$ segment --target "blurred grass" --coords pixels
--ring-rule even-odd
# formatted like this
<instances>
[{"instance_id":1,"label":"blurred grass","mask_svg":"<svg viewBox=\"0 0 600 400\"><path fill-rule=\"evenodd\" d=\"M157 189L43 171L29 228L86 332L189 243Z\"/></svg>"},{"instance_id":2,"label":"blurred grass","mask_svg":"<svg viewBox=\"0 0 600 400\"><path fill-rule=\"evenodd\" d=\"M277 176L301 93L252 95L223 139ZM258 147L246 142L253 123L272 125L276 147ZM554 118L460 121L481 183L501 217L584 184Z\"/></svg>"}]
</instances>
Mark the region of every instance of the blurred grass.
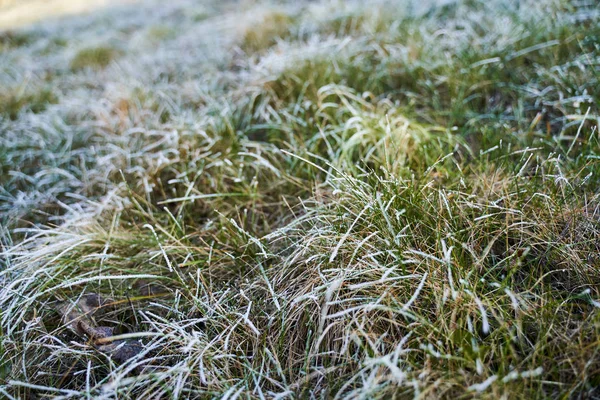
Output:
<instances>
[{"instance_id":1,"label":"blurred grass","mask_svg":"<svg viewBox=\"0 0 600 400\"><path fill-rule=\"evenodd\" d=\"M8 1L0 4L0 29L13 29L25 26L37 22L66 15L85 14L102 8L111 5L129 3L137 0L121 0L117 2L113 0L30 0Z\"/></svg>"},{"instance_id":2,"label":"blurred grass","mask_svg":"<svg viewBox=\"0 0 600 400\"><path fill-rule=\"evenodd\" d=\"M40 89L39 91L16 89L0 94L0 112L12 120L16 120L22 110L27 110L33 113L41 113L51 104L56 104L58 101L58 97L49 89Z\"/></svg>"},{"instance_id":3,"label":"blurred grass","mask_svg":"<svg viewBox=\"0 0 600 400\"><path fill-rule=\"evenodd\" d=\"M121 53L120 51L112 47L104 46L85 48L76 53L76 54L71 61L70 66L73 71L83 70L88 68L93 69L102 69L108 66L113 61L117 59Z\"/></svg>"}]
</instances>

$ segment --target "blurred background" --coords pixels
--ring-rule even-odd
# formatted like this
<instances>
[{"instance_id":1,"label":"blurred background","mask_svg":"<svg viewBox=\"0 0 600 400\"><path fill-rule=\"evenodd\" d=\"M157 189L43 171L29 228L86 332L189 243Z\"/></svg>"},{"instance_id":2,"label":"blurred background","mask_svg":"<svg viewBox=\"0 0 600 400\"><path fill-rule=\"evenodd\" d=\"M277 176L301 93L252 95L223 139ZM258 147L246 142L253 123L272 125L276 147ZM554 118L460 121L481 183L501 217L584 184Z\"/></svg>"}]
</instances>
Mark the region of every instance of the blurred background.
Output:
<instances>
[{"instance_id":1,"label":"blurred background","mask_svg":"<svg viewBox=\"0 0 600 400\"><path fill-rule=\"evenodd\" d=\"M106 6L133 2L134 0L0 0L0 29L5 29L14 28L30 24L43 19L64 15L86 13Z\"/></svg>"}]
</instances>

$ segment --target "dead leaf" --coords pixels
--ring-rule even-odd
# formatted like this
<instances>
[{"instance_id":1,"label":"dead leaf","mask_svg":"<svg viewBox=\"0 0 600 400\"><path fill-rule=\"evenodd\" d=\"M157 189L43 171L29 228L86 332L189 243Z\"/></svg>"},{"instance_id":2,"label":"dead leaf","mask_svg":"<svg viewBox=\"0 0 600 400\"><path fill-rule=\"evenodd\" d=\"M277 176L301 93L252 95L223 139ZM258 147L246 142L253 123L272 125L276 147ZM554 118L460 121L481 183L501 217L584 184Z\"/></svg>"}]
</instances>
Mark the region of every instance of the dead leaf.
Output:
<instances>
[{"instance_id":1,"label":"dead leaf","mask_svg":"<svg viewBox=\"0 0 600 400\"><path fill-rule=\"evenodd\" d=\"M143 350L143 346L139 341L135 340L116 340L111 342L97 346L96 348L100 351L109 355L114 361L118 363L122 363L134 357L138 354Z\"/></svg>"},{"instance_id":2,"label":"dead leaf","mask_svg":"<svg viewBox=\"0 0 600 400\"><path fill-rule=\"evenodd\" d=\"M96 326L93 316L100 307L101 307L108 302L97 294L92 293L83 295L75 304L68 302L60 302L57 306L57 311L62 315L64 323L69 326L69 328L79 335L89 334L88 331L92 330Z\"/></svg>"},{"instance_id":3,"label":"dead leaf","mask_svg":"<svg viewBox=\"0 0 600 400\"><path fill-rule=\"evenodd\" d=\"M82 296L76 303L64 302L60 302L57 306L57 310L62 316L63 322L73 331L79 336L87 338L96 349L110 356L115 362L120 363L124 362L140 353L143 349L142 345L138 340L124 339L120 339L110 340L114 335L115 327L98 326L93 316L99 309L108 303L107 301L98 294L91 293Z\"/></svg>"}]
</instances>

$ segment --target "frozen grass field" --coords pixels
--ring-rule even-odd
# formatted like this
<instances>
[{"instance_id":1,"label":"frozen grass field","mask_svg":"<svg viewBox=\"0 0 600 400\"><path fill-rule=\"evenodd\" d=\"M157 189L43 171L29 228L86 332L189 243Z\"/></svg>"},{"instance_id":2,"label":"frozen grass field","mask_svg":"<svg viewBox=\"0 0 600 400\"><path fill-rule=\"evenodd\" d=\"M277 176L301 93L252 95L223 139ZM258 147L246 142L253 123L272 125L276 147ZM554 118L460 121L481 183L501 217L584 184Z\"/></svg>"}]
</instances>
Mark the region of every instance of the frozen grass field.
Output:
<instances>
[{"instance_id":1,"label":"frozen grass field","mask_svg":"<svg viewBox=\"0 0 600 400\"><path fill-rule=\"evenodd\" d=\"M0 398L47 399L391 399L537 399L600 398L600 6L594 0L448 0L253 2L178 0L148 0L51 20L0 34Z\"/></svg>"}]
</instances>

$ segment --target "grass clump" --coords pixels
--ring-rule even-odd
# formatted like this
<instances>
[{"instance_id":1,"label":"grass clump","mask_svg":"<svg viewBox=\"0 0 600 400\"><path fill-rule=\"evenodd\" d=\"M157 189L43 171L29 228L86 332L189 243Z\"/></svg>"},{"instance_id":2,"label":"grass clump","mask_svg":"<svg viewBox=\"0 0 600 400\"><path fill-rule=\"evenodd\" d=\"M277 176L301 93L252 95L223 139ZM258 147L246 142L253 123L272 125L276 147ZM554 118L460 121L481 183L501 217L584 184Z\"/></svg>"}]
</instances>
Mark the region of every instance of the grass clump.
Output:
<instances>
[{"instance_id":1,"label":"grass clump","mask_svg":"<svg viewBox=\"0 0 600 400\"><path fill-rule=\"evenodd\" d=\"M185 1L155 18L151 2L137 7L131 21L115 13L113 21L119 30L161 28L175 36L155 32L156 52L139 49L139 40L121 44L128 53L114 76L57 74L51 79L63 92L60 105L27 117L22 111L0 121L0 287L0 392L5 397L232 398L335 398L339 399L436 398L597 398L600 381L600 227L599 48L594 44L600 15L592 2L530 1L407 2L401 3L323 2L244 12L216 3L214 16L197 24ZM262 11L265 23L252 25L240 44L238 24ZM33 68L35 56L23 51L22 68ZM14 71L1 77L8 81L26 81ZM77 24L81 38L99 39ZM49 69L61 66L49 55Z\"/></svg>"},{"instance_id":2,"label":"grass clump","mask_svg":"<svg viewBox=\"0 0 600 400\"><path fill-rule=\"evenodd\" d=\"M70 66L73 71L78 71L86 69L98 70L103 69L120 56L121 52L112 47L104 46L99 46L97 47L93 47L82 49L75 55L71 61Z\"/></svg>"},{"instance_id":3,"label":"grass clump","mask_svg":"<svg viewBox=\"0 0 600 400\"><path fill-rule=\"evenodd\" d=\"M38 91L12 89L8 91L0 96L0 113L12 120L16 120L21 112L24 110L28 110L35 114L43 112L47 107L48 105L58 103L58 98L52 90L48 89L42 89Z\"/></svg>"},{"instance_id":4,"label":"grass clump","mask_svg":"<svg viewBox=\"0 0 600 400\"><path fill-rule=\"evenodd\" d=\"M26 46L32 43L35 39L35 35L32 33L17 31L5 31L0 33L0 51Z\"/></svg>"},{"instance_id":5,"label":"grass clump","mask_svg":"<svg viewBox=\"0 0 600 400\"><path fill-rule=\"evenodd\" d=\"M246 53L251 54L260 52L265 50L276 44L278 39L283 39L290 34L290 29L294 20L290 15L280 12L274 11L265 14L256 24L246 29L242 39L241 47Z\"/></svg>"},{"instance_id":6,"label":"grass clump","mask_svg":"<svg viewBox=\"0 0 600 400\"><path fill-rule=\"evenodd\" d=\"M147 34L150 40L154 42L159 42L167 40L172 39L177 35L177 31L171 27L159 25L151 27L148 31Z\"/></svg>"}]
</instances>

